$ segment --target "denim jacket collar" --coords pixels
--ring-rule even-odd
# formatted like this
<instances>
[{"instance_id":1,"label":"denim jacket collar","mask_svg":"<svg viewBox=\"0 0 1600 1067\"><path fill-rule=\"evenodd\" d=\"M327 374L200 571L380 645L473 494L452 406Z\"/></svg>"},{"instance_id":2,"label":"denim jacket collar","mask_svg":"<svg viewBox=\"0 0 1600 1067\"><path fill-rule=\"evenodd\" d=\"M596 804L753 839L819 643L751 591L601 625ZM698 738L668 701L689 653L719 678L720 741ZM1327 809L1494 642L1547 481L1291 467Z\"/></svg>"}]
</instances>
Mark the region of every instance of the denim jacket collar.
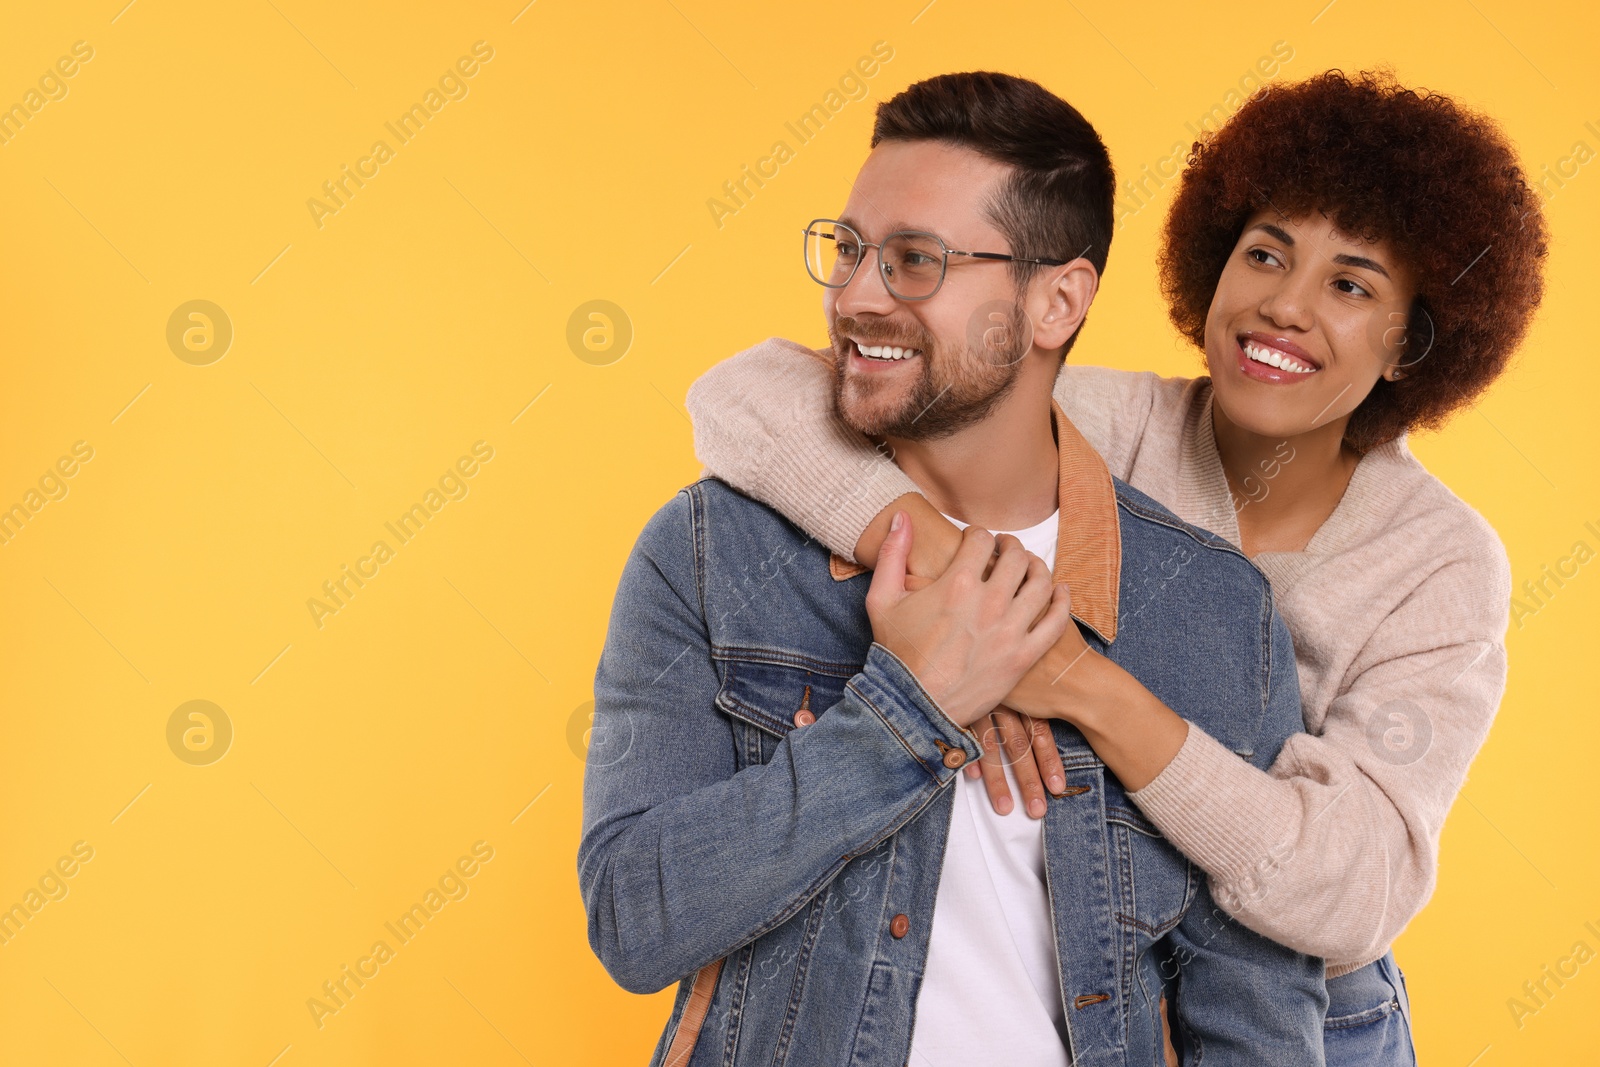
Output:
<instances>
[{"instance_id":1,"label":"denim jacket collar","mask_svg":"<svg viewBox=\"0 0 1600 1067\"><path fill-rule=\"evenodd\" d=\"M1116 494L1108 466L1052 397L1051 410L1058 443L1059 465L1058 496L1060 515L1053 580L1067 583L1071 594L1072 616L1095 632L1104 642L1111 643L1116 636L1121 562L1121 542ZM866 566L831 552L828 567L835 581L848 579L869 570Z\"/></svg>"}]
</instances>

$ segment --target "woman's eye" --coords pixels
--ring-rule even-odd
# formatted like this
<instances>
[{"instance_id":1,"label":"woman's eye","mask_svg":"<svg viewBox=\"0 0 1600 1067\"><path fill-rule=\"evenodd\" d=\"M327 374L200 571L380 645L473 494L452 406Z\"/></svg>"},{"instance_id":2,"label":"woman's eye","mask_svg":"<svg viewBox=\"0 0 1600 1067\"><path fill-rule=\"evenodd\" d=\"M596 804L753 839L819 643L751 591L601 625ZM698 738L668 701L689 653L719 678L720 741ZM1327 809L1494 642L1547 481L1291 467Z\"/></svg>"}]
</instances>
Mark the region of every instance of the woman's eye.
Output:
<instances>
[{"instance_id":1,"label":"woman's eye","mask_svg":"<svg viewBox=\"0 0 1600 1067\"><path fill-rule=\"evenodd\" d=\"M1255 262L1264 265L1281 265L1281 263L1274 254L1263 249L1257 248L1247 250L1246 255Z\"/></svg>"},{"instance_id":2,"label":"woman's eye","mask_svg":"<svg viewBox=\"0 0 1600 1067\"><path fill-rule=\"evenodd\" d=\"M1336 286L1349 286L1350 288L1340 290L1353 295L1360 295L1364 296L1371 295L1365 288L1358 283L1350 279L1338 279L1334 282Z\"/></svg>"}]
</instances>

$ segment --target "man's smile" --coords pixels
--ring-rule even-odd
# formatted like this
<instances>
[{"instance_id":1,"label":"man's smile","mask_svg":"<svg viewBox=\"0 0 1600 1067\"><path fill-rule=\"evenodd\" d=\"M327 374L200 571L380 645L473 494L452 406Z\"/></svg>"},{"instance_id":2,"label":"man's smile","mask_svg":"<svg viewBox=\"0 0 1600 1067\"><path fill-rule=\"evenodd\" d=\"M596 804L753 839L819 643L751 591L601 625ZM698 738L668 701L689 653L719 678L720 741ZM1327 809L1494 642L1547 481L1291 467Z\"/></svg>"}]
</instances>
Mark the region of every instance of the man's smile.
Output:
<instances>
[{"instance_id":1,"label":"man's smile","mask_svg":"<svg viewBox=\"0 0 1600 1067\"><path fill-rule=\"evenodd\" d=\"M864 344L853 338L847 338L847 357L852 364L859 367L876 369L890 365L909 362L922 355L922 349L904 346Z\"/></svg>"}]
</instances>

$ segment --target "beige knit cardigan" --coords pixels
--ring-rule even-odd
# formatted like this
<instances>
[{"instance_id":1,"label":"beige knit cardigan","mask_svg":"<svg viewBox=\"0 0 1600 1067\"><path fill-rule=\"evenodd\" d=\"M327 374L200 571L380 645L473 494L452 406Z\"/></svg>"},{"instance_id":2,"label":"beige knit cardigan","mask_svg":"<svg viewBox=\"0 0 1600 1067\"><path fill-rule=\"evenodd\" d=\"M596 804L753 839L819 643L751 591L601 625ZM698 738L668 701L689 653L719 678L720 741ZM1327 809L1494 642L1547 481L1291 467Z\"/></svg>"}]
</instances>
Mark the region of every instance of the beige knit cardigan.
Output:
<instances>
[{"instance_id":1,"label":"beige knit cardigan","mask_svg":"<svg viewBox=\"0 0 1600 1067\"><path fill-rule=\"evenodd\" d=\"M1269 578L1277 607L1294 637L1306 732L1289 739L1268 773L1251 766L1194 724L1174 760L1146 787L1128 794L1162 832L1207 873L1217 902L1244 925L1299 951L1326 957L1331 978L1378 959L1427 901L1436 885L1441 828L1504 694L1511 577L1506 551L1491 525L1415 460L1403 437L1364 454L1335 510L1300 552L1261 552L1252 561ZM859 535L882 508L917 485L834 415L831 369L796 342L772 338L712 367L688 391L697 455L709 472L783 513L830 548L852 560ZM1070 364L1058 376L1053 393L1067 415L1104 457L1112 473L1165 504L1181 518L1239 544L1237 510L1214 443L1211 381Z\"/></svg>"}]
</instances>

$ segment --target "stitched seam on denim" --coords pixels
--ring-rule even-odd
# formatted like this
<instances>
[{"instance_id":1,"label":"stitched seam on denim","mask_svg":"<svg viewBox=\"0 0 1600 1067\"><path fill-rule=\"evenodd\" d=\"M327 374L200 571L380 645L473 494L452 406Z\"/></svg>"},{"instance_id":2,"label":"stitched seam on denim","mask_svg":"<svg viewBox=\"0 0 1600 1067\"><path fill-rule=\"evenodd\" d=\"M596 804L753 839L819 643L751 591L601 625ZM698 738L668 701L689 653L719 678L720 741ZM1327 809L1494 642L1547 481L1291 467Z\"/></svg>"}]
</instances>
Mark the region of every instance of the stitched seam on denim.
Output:
<instances>
[{"instance_id":1,"label":"stitched seam on denim","mask_svg":"<svg viewBox=\"0 0 1600 1067\"><path fill-rule=\"evenodd\" d=\"M1140 813L1120 805L1109 805L1105 808L1107 821L1115 821L1147 836L1165 841L1164 835L1146 818Z\"/></svg>"},{"instance_id":2,"label":"stitched seam on denim","mask_svg":"<svg viewBox=\"0 0 1600 1067\"><path fill-rule=\"evenodd\" d=\"M718 660L738 661L804 668L820 674L843 679L849 679L862 670L863 663L843 663L818 659L806 655L785 650L743 646L714 645L710 651L711 658Z\"/></svg>"},{"instance_id":3,"label":"stitched seam on denim","mask_svg":"<svg viewBox=\"0 0 1600 1067\"><path fill-rule=\"evenodd\" d=\"M939 729L938 723L947 722L958 737L970 737L981 752L982 746L971 729L960 726L942 708L926 689L922 682L902 659L886 646L875 640L872 647L881 648L884 657L891 661L908 680L913 688L913 694L904 698L909 702L915 705L915 696L919 694L934 709L933 716L925 716L933 730L942 736L943 731ZM886 688L891 694L900 695L891 686Z\"/></svg>"},{"instance_id":4,"label":"stitched seam on denim","mask_svg":"<svg viewBox=\"0 0 1600 1067\"><path fill-rule=\"evenodd\" d=\"M852 692L869 708L874 712L910 755L934 782L936 786L941 785L937 773L932 770L930 764L918 755L907 740L894 725L887 715L863 692L852 681L846 683L846 688Z\"/></svg>"},{"instance_id":5,"label":"stitched seam on denim","mask_svg":"<svg viewBox=\"0 0 1600 1067\"><path fill-rule=\"evenodd\" d=\"M1154 1013L1156 1017L1151 1040L1153 1054L1152 1063L1164 1064L1163 1016L1160 999L1164 996L1165 985L1161 978L1160 964L1156 963L1156 984L1158 991L1154 997L1146 980L1148 968L1139 966L1139 958L1136 954L1135 960L1130 964L1131 976L1136 983L1141 994L1145 1011ZM1132 1022L1131 997L1125 1015L1125 1034L1131 1032ZM1124 932L1124 937L1129 945L1130 952L1135 952L1134 940L1131 934ZM1142 958L1149 959L1157 955L1153 944L1149 955Z\"/></svg>"},{"instance_id":6,"label":"stitched seam on denim","mask_svg":"<svg viewBox=\"0 0 1600 1067\"><path fill-rule=\"evenodd\" d=\"M759 709L726 693L719 693L715 701L720 708L781 739L787 736L793 724L785 724Z\"/></svg>"},{"instance_id":7,"label":"stitched seam on denim","mask_svg":"<svg viewBox=\"0 0 1600 1067\"><path fill-rule=\"evenodd\" d=\"M1348 1029L1368 1025L1385 1019L1396 1011L1394 999L1360 1012L1341 1016L1325 1018L1324 1029Z\"/></svg>"},{"instance_id":8,"label":"stitched seam on denim","mask_svg":"<svg viewBox=\"0 0 1600 1067\"><path fill-rule=\"evenodd\" d=\"M1187 522L1172 514L1162 514L1151 510L1141 502L1133 500L1123 495L1121 486L1127 483L1119 483L1117 494L1117 503L1119 507L1144 520L1185 534L1203 546L1234 555L1244 560L1260 573L1265 576L1243 551L1216 533Z\"/></svg>"},{"instance_id":9,"label":"stitched seam on denim","mask_svg":"<svg viewBox=\"0 0 1600 1067\"><path fill-rule=\"evenodd\" d=\"M826 916L822 903L823 897L820 893L812 902L812 912L802 933L801 944L797 952L796 969L792 982L787 1006L774 1053L773 1067L783 1067L794 1031L794 1023L799 1011L799 1003L804 994L809 961Z\"/></svg>"},{"instance_id":10,"label":"stitched seam on denim","mask_svg":"<svg viewBox=\"0 0 1600 1067\"><path fill-rule=\"evenodd\" d=\"M841 860L833 865L815 882L807 888L775 917L756 929L748 938L752 941L758 939L785 923L806 906L809 901L838 874L847 861Z\"/></svg>"},{"instance_id":11,"label":"stitched seam on denim","mask_svg":"<svg viewBox=\"0 0 1600 1067\"><path fill-rule=\"evenodd\" d=\"M730 1006L726 1009L727 1029L723 1060L725 1067L734 1067L738 1039L741 1029L744 1000L748 986L748 979L754 954L754 941L739 950L736 976L729 988Z\"/></svg>"},{"instance_id":12,"label":"stitched seam on denim","mask_svg":"<svg viewBox=\"0 0 1600 1067\"><path fill-rule=\"evenodd\" d=\"M1185 880L1185 893L1179 911L1179 915L1186 915L1197 899L1199 880L1195 873L1195 863L1179 851L1179 856L1184 860Z\"/></svg>"},{"instance_id":13,"label":"stitched seam on denim","mask_svg":"<svg viewBox=\"0 0 1600 1067\"><path fill-rule=\"evenodd\" d=\"M714 701L717 707L747 722L780 739L787 736L795 726L792 719L776 717L764 709L751 704L734 696L732 690L737 686L740 675L740 666L752 661L741 658L728 658L723 661L725 676Z\"/></svg>"},{"instance_id":14,"label":"stitched seam on denim","mask_svg":"<svg viewBox=\"0 0 1600 1067\"><path fill-rule=\"evenodd\" d=\"M1154 939L1158 939L1178 925L1186 915L1186 909L1180 908L1172 918L1154 926L1137 919L1136 877L1134 871L1134 842L1127 834L1133 831L1123 823L1117 822L1124 832L1111 834L1116 844L1120 872L1125 879L1127 904L1133 915L1118 911L1115 916L1119 922L1146 932Z\"/></svg>"},{"instance_id":15,"label":"stitched seam on denim","mask_svg":"<svg viewBox=\"0 0 1600 1067\"><path fill-rule=\"evenodd\" d=\"M908 822L939 793L934 789L918 806L916 800L890 818L890 828L873 839L857 851L846 855L829 868L790 905L777 916L751 934L748 939L753 941L782 925L795 915L813 897L830 883L850 860L874 848L886 838L896 832Z\"/></svg>"},{"instance_id":16,"label":"stitched seam on denim","mask_svg":"<svg viewBox=\"0 0 1600 1067\"><path fill-rule=\"evenodd\" d=\"M904 825L916 817L940 795L940 790L936 789L929 792L927 796L918 807L902 820L894 823L891 828L873 839L858 852L849 856L847 860L870 851L874 849L886 839L897 833Z\"/></svg>"},{"instance_id":17,"label":"stitched seam on denim","mask_svg":"<svg viewBox=\"0 0 1600 1067\"><path fill-rule=\"evenodd\" d=\"M705 555L704 504L698 482L680 491L688 495L690 506L690 518L696 591L703 626L707 616L705 593L705 574L706 564Z\"/></svg>"},{"instance_id":18,"label":"stitched seam on denim","mask_svg":"<svg viewBox=\"0 0 1600 1067\"><path fill-rule=\"evenodd\" d=\"M1270 580L1262 569L1248 555L1219 535L1178 518L1154 513L1140 503L1122 496L1121 482L1118 487L1118 505L1146 521L1184 533L1204 547L1235 556L1247 563L1262 579L1265 586L1270 590Z\"/></svg>"},{"instance_id":19,"label":"stitched seam on denim","mask_svg":"<svg viewBox=\"0 0 1600 1067\"><path fill-rule=\"evenodd\" d=\"M875 958L869 967L860 1008L855 1017L855 1030L851 1038L851 1043L842 1062L847 1065L855 1065L858 1061L858 1053L867 1010L874 988L874 977L880 968L887 971L890 967L888 961Z\"/></svg>"},{"instance_id":20,"label":"stitched seam on denim","mask_svg":"<svg viewBox=\"0 0 1600 1067\"><path fill-rule=\"evenodd\" d=\"M765 751L765 735L757 729L749 729L750 724L746 723L746 743L748 748L746 766L758 763L764 765L770 758Z\"/></svg>"},{"instance_id":21,"label":"stitched seam on denim","mask_svg":"<svg viewBox=\"0 0 1600 1067\"><path fill-rule=\"evenodd\" d=\"M1262 579L1264 591L1263 603L1262 640L1258 647L1264 650L1264 657L1258 675L1261 679L1261 715L1256 721L1250 738L1253 743L1265 719L1270 703L1271 677L1271 645L1270 636L1272 607L1273 603L1270 581L1259 566L1238 548L1216 534L1172 516L1155 513L1142 503L1123 496L1124 482L1114 479L1119 507L1144 520L1185 534L1202 546L1243 559Z\"/></svg>"},{"instance_id":22,"label":"stitched seam on denim","mask_svg":"<svg viewBox=\"0 0 1600 1067\"><path fill-rule=\"evenodd\" d=\"M1118 989L1120 994L1119 1015L1125 1045L1131 1029L1132 1001L1133 985L1138 974L1136 946L1132 934L1124 928L1113 931L1117 942L1121 947L1118 971L1119 975Z\"/></svg>"},{"instance_id":23,"label":"stitched seam on denim","mask_svg":"<svg viewBox=\"0 0 1600 1067\"><path fill-rule=\"evenodd\" d=\"M1128 836L1127 828L1108 827L1108 832L1115 846L1118 874L1121 880L1122 898L1121 902L1130 914L1137 915L1137 890L1134 874L1132 843ZM1124 919L1123 914L1120 910L1117 914L1119 919ZM1144 924L1135 921L1134 925L1144 928Z\"/></svg>"},{"instance_id":24,"label":"stitched seam on denim","mask_svg":"<svg viewBox=\"0 0 1600 1067\"><path fill-rule=\"evenodd\" d=\"M1260 646L1262 651L1260 675L1263 680L1261 691L1262 709L1250 742L1253 748L1255 737L1260 736L1270 708L1270 696L1273 682L1272 669L1274 651L1273 646L1271 621L1273 612L1273 603L1269 584L1266 595L1262 597L1261 637ZM1298 693L1298 676L1294 681Z\"/></svg>"},{"instance_id":25,"label":"stitched seam on denim","mask_svg":"<svg viewBox=\"0 0 1600 1067\"><path fill-rule=\"evenodd\" d=\"M755 954L755 941L739 949L738 967L728 987L728 1008L723 1009L723 1020L728 1028L722 1043L722 1067L734 1067L734 1051L739 1048L739 1025L744 1019L744 991L750 980L750 960Z\"/></svg>"},{"instance_id":26,"label":"stitched seam on denim","mask_svg":"<svg viewBox=\"0 0 1600 1067\"><path fill-rule=\"evenodd\" d=\"M1186 915L1180 912L1176 917L1157 926L1152 926L1134 917L1119 912L1115 914L1117 920L1125 925L1141 930L1153 938L1159 939L1176 927Z\"/></svg>"},{"instance_id":27,"label":"stitched seam on denim","mask_svg":"<svg viewBox=\"0 0 1600 1067\"><path fill-rule=\"evenodd\" d=\"M896 832L915 815L914 811L908 816L903 809L890 820L890 828L857 851L844 857L831 867L793 903L781 911L779 915L750 935L751 942L786 922L804 906L810 898L831 882L848 862L856 856L869 851L888 836ZM905 741L875 707L873 709L901 742L905 746ZM938 793L936 789L931 791L928 798L922 802L922 807ZM874 705L862 696L863 701L870 707ZM914 798L909 808L917 804Z\"/></svg>"},{"instance_id":28,"label":"stitched seam on denim","mask_svg":"<svg viewBox=\"0 0 1600 1067\"><path fill-rule=\"evenodd\" d=\"M1119 482L1117 500L1120 507L1149 522L1182 532L1203 546L1241 558L1261 576L1265 593L1263 600L1262 639L1259 647L1266 651L1260 673L1262 680L1262 718L1257 720L1257 731L1269 708L1271 648L1270 633L1271 628L1272 598L1270 581L1258 565L1238 548L1216 534L1179 519L1155 513L1139 502L1124 497Z\"/></svg>"}]
</instances>

